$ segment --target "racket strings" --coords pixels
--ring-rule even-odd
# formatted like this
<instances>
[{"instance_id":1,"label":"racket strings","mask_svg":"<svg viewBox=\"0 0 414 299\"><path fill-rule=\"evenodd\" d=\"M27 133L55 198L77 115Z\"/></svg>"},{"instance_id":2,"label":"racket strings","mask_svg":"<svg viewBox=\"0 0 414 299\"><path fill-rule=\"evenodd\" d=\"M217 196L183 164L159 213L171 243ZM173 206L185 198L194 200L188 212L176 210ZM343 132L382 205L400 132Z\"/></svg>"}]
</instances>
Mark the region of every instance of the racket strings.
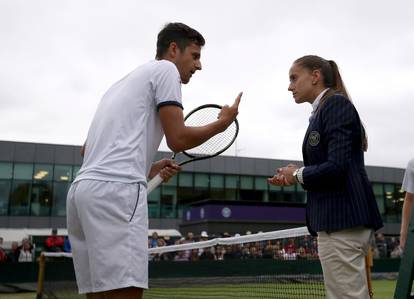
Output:
<instances>
[{"instance_id":1,"label":"racket strings","mask_svg":"<svg viewBox=\"0 0 414 299\"><path fill-rule=\"evenodd\" d=\"M233 141L238 131L237 125L234 121L226 130L212 137L208 140L202 144L184 152L187 154L194 156L214 155L222 151L228 147ZM214 107L207 107L196 111L187 117L185 121L186 126L203 126L211 123L217 120L219 114L221 109Z\"/></svg>"}]
</instances>

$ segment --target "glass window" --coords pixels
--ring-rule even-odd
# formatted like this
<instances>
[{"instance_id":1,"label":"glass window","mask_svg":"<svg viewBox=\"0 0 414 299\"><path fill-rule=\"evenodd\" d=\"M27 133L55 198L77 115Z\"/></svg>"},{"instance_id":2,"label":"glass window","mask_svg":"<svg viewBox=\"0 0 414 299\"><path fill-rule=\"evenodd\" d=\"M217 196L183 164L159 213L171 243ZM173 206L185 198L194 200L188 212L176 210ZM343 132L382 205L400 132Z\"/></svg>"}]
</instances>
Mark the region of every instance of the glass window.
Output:
<instances>
[{"instance_id":1,"label":"glass window","mask_svg":"<svg viewBox=\"0 0 414 299\"><path fill-rule=\"evenodd\" d=\"M13 171L13 167L12 163L0 162L0 179L11 179L12 177Z\"/></svg>"},{"instance_id":2,"label":"glass window","mask_svg":"<svg viewBox=\"0 0 414 299\"><path fill-rule=\"evenodd\" d=\"M393 193L395 188L394 184L384 184L384 189L386 194L391 194Z\"/></svg>"},{"instance_id":3,"label":"glass window","mask_svg":"<svg viewBox=\"0 0 414 299\"><path fill-rule=\"evenodd\" d=\"M254 181L252 176L241 176L240 179L240 189L247 189L249 190L253 189L253 183Z\"/></svg>"},{"instance_id":4,"label":"glass window","mask_svg":"<svg viewBox=\"0 0 414 299\"><path fill-rule=\"evenodd\" d=\"M162 186L161 199L161 217L164 218L176 218L175 211L177 200L177 188L175 187L166 186Z\"/></svg>"},{"instance_id":5,"label":"glass window","mask_svg":"<svg viewBox=\"0 0 414 299\"><path fill-rule=\"evenodd\" d=\"M31 192L31 181L23 180L14 180L12 186L10 200L10 209L9 214L14 216L15 215L25 215L23 216L29 215L30 209L29 205Z\"/></svg>"},{"instance_id":6,"label":"glass window","mask_svg":"<svg viewBox=\"0 0 414 299\"><path fill-rule=\"evenodd\" d=\"M80 170L81 166L77 165L73 166L73 173L72 171L73 175L73 180L75 179L77 175L79 170Z\"/></svg>"},{"instance_id":7,"label":"glass window","mask_svg":"<svg viewBox=\"0 0 414 299\"><path fill-rule=\"evenodd\" d=\"M204 174L196 173L195 176L195 187L203 187L208 188L209 186L209 176L208 174Z\"/></svg>"},{"instance_id":8,"label":"glass window","mask_svg":"<svg viewBox=\"0 0 414 299\"><path fill-rule=\"evenodd\" d=\"M177 175L173 176L168 182L162 184L164 185L169 186L177 186L177 180L178 182Z\"/></svg>"},{"instance_id":9,"label":"glass window","mask_svg":"<svg viewBox=\"0 0 414 299\"><path fill-rule=\"evenodd\" d=\"M226 189L237 189L238 187L238 176L236 175L226 175L225 177L225 181Z\"/></svg>"},{"instance_id":10,"label":"glass window","mask_svg":"<svg viewBox=\"0 0 414 299\"><path fill-rule=\"evenodd\" d=\"M224 186L224 175L216 174L211 174L210 177L210 198L213 199L217 199L222 200L226 198Z\"/></svg>"},{"instance_id":11,"label":"glass window","mask_svg":"<svg viewBox=\"0 0 414 299\"><path fill-rule=\"evenodd\" d=\"M240 191L239 189L239 200L244 201L242 200L251 201L263 201L264 195L262 194L266 193L264 191L252 190L245 189L241 189Z\"/></svg>"},{"instance_id":12,"label":"glass window","mask_svg":"<svg viewBox=\"0 0 414 299\"><path fill-rule=\"evenodd\" d=\"M288 202L294 202L296 201L295 190L295 185L290 185L292 186L284 186L283 189L283 201Z\"/></svg>"},{"instance_id":13,"label":"glass window","mask_svg":"<svg viewBox=\"0 0 414 299\"><path fill-rule=\"evenodd\" d=\"M269 184L269 190L272 191L281 191L282 189L282 187Z\"/></svg>"},{"instance_id":14,"label":"glass window","mask_svg":"<svg viewBox=\"0 0 414 299\"><path fill-rule=\"evenodd\" d=\"M193 182L192 180L193 178L192 173L180 173L179 176L179 186L182 187L191 187L193 186Z\"/></svg>"},{"instance_id":15,"label":"glass window","mask_svg":"<svg viewBox=\"0 0 414 299\"><path fill-rule=\"evenodd\" d=\"M13 178L17 180L32 180L33 172L33 164L20 163L16 163L14 166Z\"/></svg>"},{"instance_id":16,"label":"glass window","mask_svg":"<svg viewBox=\"0 0 414 299\"><path fill-rule=\"evenodd\" d=\"M295 190L295 185L290 185L292 186L285 186L283 187L283 191L288 192L294 192Z\"/></svg>"},{"instance_id":17,"label":"glass window","mask_svg":"<svg viewBox=\"0 0 414 299\"><path fill-rule=\"evenodd\" d=\"M148 199L149 218L159 218L160 216L159 209L160 211L160 204L161 188L155 188L149 195L148 193L147 201Z\"/></svg>"},{"instance_id":18,"label":"glass window","mask_svg":"<svg viewBox=\"0 0 414 299\"><path fill-rule=\"evenodd\" d=\"M382 196L384 191L383 189L383 185L379 183L373 183L373 191L375 195L380 195Z\"/></svg>"},{"instance_id":19,"label":"glass window","mask_svg":"<svg viewBox=\"0 0 414 299\"><path fill-rule=\"evenodd\" d=\"M152 203L156 203L158 204L160 199L161 189L160 187L156 187L152 192L147 195L147 201Z\"/></svg>"},{"instance_id":20,"label":"glass window","mask_svg":"<svg viewBox=\"0 0 414 299\"><path fill-rule=\"evenodd\" d=\"M385 198L385 222L394 223L396 223L400 221L403 202L403 197L401 193L399 191L401 187L400 185L392 184L384 184Z\"/></svg>"},{"instance_id":21,"label":"glass window","mask_svg":"<svg viewBox=\"0 0 414 299\"><path fill-rule=\"evenodd\" d=\"M224 195L224 199L227 200L237 200L238 198L238 193L236 189L225 189Z\"/></svg>"},{"instance_id":22,"label":"glass window","mask_svg":"<svg viewBox=\"0 0 414 299\"><path fill-rule=\"evenodd\" d=\"M9 180L0 180L0 215L7 215L8 211L9 198L10 194L11 181Z\"/></svg>"},{"instance_id":23,"label":"glass window","mask_svg":"<svg viewBox=\"0 0 414 299\"><path fill-rule=\"evenodd\" d=\"M255 189L258 190L263 190L267 191L268 189L267 177L255 177Z\"/></svg>"},{"instance_id":24,"label":"glass window","mask_svg":"<svg viewBox=\"0 0 414 299\"><path fill-rule=\"evenodd\" d=\"M37 180L41 180L46 181L52 180L53 176L53 165L49 164L35 164L34 168L33 179Z\"/></svg>"},{"instance_id":25,"label":"glass window","mask_svg":"<svg viewBox=\"0 0 414 299\"><path fill-rule=\"evenodd\" d=\"M379 211L382 216L385 212L385 206L384 199L383 195L375 195L376 200Z\"/></svg>"},{"instance_id":26,"label":"glass window","mask_svg":"<svg viewBox=\"0 0 414 299\"><path fill-rule=\"evenodd\" d=\"M215 174L211 174L210 177L210 184L211 188L224 188L224 177L223 175Z\"/></svg>"},{"instance_id":27,"label":"glass window","mask_svg":"<svg viewBox=\"0 0 414 299\"><path fill-rule=\"evenodd\" d=\"M297 202L306 203L307 201L306 191L303 188L301 184L297 184L296 187L297 192L296 195L296 200Z\"/></svg>"},{"instance_id":28,"label":"glass window","mask_svg":"<svg viewBox=\"0 0 414 299\"><path fill-rule=\"evenodd\" d=\"M66 216L66 202L67 194L69 190L71 184L68 182L54 182L53 187L53 194L52 213L51 211L52 216Z\"/></svg>"},{"instance_id":29,"label":"glass window","mask_svg":"<svg viewBox=\"0 0 414 299\"><path fill-rule=\"evenodd\" d=\"M269 191L268 201L269 200L271 202L283 202L284 200L284 195L282 191Z\"/></svg>"},{"instance_id":30,"label":"glass window","mask_svg":"<svg viewBox=\"0 0 414 299\"><path fill-rule=\"evenodd\" d=\"M54 170L54 181L66 181L70 182L72 179L72 166L70 165L55 165Z\"/></svg>"},{"instance_id":31,"label":"glass window","mask_svg":"<svg viewBox=\"0 0 414 299\"><path fill-rule=\"evenodd\" d=\"M31 199L31 215L40 216L48 216L50 213L50 209L52 201L52 183L45 181L35 181L32 186Z\"/></svg>"}]
</instances>

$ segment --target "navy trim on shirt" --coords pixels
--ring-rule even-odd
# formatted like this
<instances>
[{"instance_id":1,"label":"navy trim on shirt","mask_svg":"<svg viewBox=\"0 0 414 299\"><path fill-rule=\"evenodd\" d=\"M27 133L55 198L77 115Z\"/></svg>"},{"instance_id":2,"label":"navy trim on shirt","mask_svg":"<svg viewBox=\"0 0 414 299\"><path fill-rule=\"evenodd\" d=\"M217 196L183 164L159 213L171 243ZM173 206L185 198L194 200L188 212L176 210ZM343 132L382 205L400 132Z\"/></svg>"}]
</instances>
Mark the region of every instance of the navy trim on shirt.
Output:
<instances>
[{"instance_id":1,"label":"navy trim on shirt","mask_svg":"<svg viewBox=\"0 0 414 299\"><path fill-rule=\"evenodd\" d=\"M174 105L180 107L182 109L184 109L181 103L180 103L176 101L164 101L157 105L157 111L161 108L159 107L170 105Z\"/></svg>"}]
</instances>

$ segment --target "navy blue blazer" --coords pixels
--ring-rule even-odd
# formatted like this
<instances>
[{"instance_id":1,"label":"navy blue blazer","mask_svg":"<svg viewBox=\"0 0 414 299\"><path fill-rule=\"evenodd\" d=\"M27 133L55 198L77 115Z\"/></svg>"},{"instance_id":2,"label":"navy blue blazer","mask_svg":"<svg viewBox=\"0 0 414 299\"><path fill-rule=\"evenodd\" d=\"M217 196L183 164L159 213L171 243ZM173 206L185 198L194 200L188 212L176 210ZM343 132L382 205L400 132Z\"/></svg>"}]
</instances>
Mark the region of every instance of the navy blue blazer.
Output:
<instances>
[{"instance_id":1,"label":"navy blue blazer","mask_svg":"<svg viewBox=\"0 0 414 299\"><path fill-rule=\"evenodd\" d=\"M364 226L376 230L382 227L383 223L377 206L374 194L365 169L364 160L364 153L362 147L362 125L358 114L353 104L343 96L335 94L330 96L321 104L310 123L305 136L302 149L305 168L303 172L304 188L307 192L306 223L311 234L315 235L320 231L332 232L359 226Z\"/></svg>"}]
</instances>

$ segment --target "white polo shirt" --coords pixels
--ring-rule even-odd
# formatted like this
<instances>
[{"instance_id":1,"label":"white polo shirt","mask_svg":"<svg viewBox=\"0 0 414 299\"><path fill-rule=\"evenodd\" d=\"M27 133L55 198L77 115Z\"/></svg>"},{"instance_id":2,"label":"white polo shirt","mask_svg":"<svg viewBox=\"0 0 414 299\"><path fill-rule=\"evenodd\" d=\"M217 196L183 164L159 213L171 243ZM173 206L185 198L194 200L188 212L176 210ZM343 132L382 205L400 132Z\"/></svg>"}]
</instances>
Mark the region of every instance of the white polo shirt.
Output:
<instances>
[{"instance_id":1,"label":"white polo shirt","mask_svg":"<svg viewBox=\"0 0 414 299\"><path fill-rule=\"evenodd\" d=\"M412 193L414 194L414 159L413 159L408 162L408 164L405 173L402 185L402 189L407 192Z\"/></svg>"},{"instance_id":2,"label":"white polo shirt","mask_svg":"<svg viewBox=\"0 0 414 299\"><path fill-rule=\"evenodd\" d=\"M86 142L84 161L75 181L86 179L122 182L127 183L146 183L150 168L164 134L158 114L158 108L163 105L176 105L182 107L181 82L179 73L176 67L172 62L165 60L154 60L139 67L111 87L104 95L98 107L89 130Z\"/></svg>"}]
</instances>

